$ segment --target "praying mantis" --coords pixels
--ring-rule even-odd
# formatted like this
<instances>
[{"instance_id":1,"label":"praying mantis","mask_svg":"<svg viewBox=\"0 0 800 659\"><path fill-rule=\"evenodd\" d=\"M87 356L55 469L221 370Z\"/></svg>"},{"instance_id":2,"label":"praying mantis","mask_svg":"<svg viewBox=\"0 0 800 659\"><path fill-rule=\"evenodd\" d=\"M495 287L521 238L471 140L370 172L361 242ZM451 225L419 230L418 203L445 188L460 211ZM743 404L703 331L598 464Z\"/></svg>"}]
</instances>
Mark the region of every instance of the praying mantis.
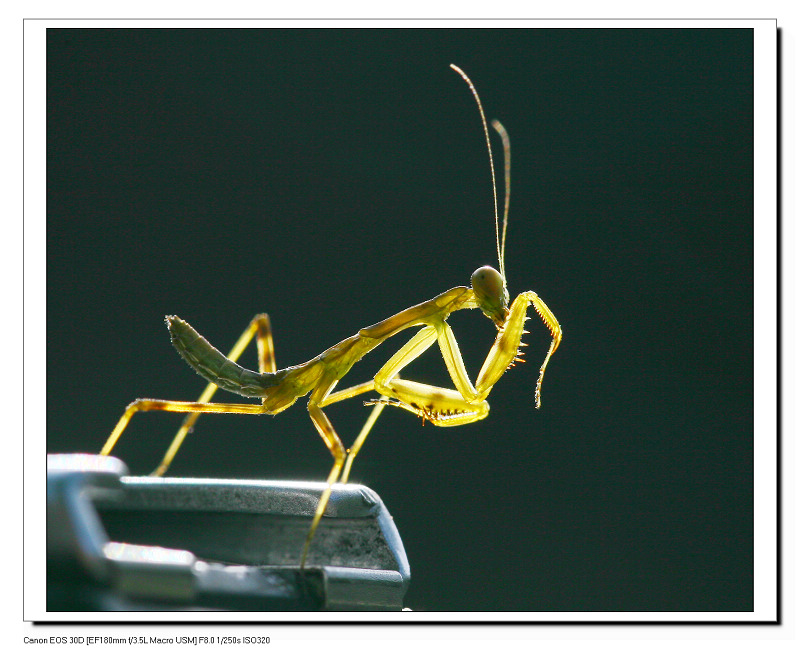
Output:
<instances>
[{"instance_id":1,"label":"praying mantis","mask_svg":"<svg viewBox=\"0 0 800 659\"><path fill-rule=\"evenodd\" d=\"M527 308L532 305L551 335L551 343L541 367L535 389L535 407L540 408L542 382L547 364L562 340L562 330L554 314L534 291L520 292L511 304L506 282L504 256L510 194L510 152L508 136L500 122L491 122L503 141L505 158L505 198L501 239L494 164L488 128L480 98L471 80L457 65L450 65L468 84L478 107L489 154L494 201L496 242L500 271L490 266L479 267L471 276L471 287L457 286L361 330L302 364L277 370L270 321L266 313L254 317L226 357L186 322L171 314L165 318L173 345L184 360L209 383L196 402L149 399L137 399L128 405L102 448L101 455L109 455L136 412L157 411L187 414L153 476L164 475L184 440L201 414L278 414L309 394L307 409L312 422L333 457L333 463L300 555L299 567L304 570L311 542L327 507L334 483L347 483L354 460L384 408L395 406L437 426L457 426L482 420L490 413L487 399L494 385L512 365L521 360ZM453 332L446 321L451 313L465 309L479 309L496 326L497 334L474 384L468 375ZM328 406L373 391L381 397L364 403L374 407L351 447L347 450L323 409ZM422 326L410 340L392 355L371 380L334 392L336 386L359 360L394 335L417 326ZM437 342L454 389L443 388L400 378L400 372ZM259 403L215 403L210 401L218 388L244 396L261 399ZM254 339L258 353L258 371L248 370L235 362Z\"/></svg>"}]
</instances>

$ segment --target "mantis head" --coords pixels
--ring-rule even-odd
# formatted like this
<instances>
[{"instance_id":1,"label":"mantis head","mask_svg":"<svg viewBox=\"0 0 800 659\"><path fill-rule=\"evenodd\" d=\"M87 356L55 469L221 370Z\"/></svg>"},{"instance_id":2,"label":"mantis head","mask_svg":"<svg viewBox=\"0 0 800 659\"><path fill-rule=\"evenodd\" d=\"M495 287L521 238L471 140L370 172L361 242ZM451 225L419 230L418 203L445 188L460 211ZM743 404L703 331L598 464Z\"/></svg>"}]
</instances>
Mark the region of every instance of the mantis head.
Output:
<instances>
[{"instance_id":1,"label":"mantis head","mask_svg":"<svg viewBox=\"0 0 800 659\"><path fill-rule=\"evenodd\" d=\"M472 289L479 307L484 314L495 323L498 329L504 326L509 313L509 294L503 277L497 270L490 266L481 266L471 276Z\"/></svg>"}]
</instances>

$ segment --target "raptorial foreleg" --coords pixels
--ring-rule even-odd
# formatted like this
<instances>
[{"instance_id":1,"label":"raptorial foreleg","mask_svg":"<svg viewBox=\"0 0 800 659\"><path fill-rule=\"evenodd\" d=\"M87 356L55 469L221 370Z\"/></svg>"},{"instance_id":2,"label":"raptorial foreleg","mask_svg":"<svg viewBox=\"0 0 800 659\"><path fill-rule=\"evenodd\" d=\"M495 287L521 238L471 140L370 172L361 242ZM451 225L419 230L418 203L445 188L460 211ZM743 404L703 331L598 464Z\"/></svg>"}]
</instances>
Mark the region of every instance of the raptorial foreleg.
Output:
<instances>
[{"instance_id":1,"label":"raptorial foreleg","mask_svg":"<svg viewBox=\"0 0 800 659\"><path fill-rule=\"evenodd\" d=\"M509 314L504 327L500 330L476 380L476 388L480 394L485 396L510 366L519 359L520 347L527 345L521 342L522 334L528 332L523 328L527 319L526 311L531 303L551 334L552 340L538 376L535 392L535 405L538 409L541 404L541 388L545 370L550 358L559 346L562 336L561 326L554 315L543 301L531 290L517 296L511 305Z\"/></svg>"}]
</instances>

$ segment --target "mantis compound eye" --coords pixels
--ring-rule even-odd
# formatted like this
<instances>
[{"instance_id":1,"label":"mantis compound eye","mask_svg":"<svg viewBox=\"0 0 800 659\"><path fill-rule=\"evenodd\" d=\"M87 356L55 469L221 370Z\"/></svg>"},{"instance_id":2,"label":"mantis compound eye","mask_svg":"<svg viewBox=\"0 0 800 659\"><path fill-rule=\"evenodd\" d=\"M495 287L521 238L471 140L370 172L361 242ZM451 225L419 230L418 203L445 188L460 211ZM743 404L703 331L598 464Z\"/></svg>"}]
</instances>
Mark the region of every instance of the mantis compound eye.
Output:
<instances>
[{"instance_id":1,"label":"mantis compound eye","mask_svg":"<svg viewBox=\"0 0 800 659\"><path fill-rule=\"evenodd\" d=\"M499 272L490 266L483 266L473 273L471 279L472 288L479 306L483 313L488 317L499 327L504 326L508 313L509 295L502 276Z\"/></svg>"}]
</instances>

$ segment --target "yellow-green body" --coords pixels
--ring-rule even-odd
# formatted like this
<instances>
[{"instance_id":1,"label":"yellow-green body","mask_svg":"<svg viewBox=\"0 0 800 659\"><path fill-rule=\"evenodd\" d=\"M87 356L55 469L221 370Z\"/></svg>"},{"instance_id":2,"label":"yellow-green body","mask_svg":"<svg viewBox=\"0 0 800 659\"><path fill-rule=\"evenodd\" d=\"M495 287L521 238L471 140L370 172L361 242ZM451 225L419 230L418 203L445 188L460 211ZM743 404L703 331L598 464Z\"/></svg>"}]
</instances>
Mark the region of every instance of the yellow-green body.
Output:
<instances>
[{"instance_id":1,"label":"yellow-green body","mask_svg":"<svg viewBox=\"0 0 800 659\"><path fill-rule=\"evenodd\" d=\"M532 304L551 333L552 341L538 378L535 395L536 407L540 406L541 384L547 363L561 341L561 329L555 317L542 300L533 292L521 293L509 307L495 299L484 305L485 295L476 295L474 288L463 287L454 288L370 326L343 340L307 362L279 370L275 368L271 329L266 313L256 316L228 356L224 356L186 322L174 316L167 316L167 321L173 344L181 355L209 384L197 402L186 402L140 399L129 405L100 453L109 454L135 412L157 410L187 413L187 417L155 473L159 475L165 473L178 449L200 413L278 414L309 393L308 411L315 426L334 457L334 465L327 480L329 487L322 496L301 559L303 566L311 539L327 505L332 483L347 481L352 462L385 405L400 407L439 426L461 425L484 419L490 411L486 399L495 383L515 361L519 361L527 307ZM474 385L467 374L454 334L446 321L451 312L477 307L497 322L498 333ZM347 451L322 409L326 406L371 391L382 396L352 446ZM370 381L333 393L333 389L360 359L390 337L404 330L422 325L422 329L394 354ZM455 390L398 378L399 371L434 344L438 343ZM260 372L243 368L234 361L255 336L258 345ZM244 396L261 398L261 404L210 403L210 399L218 387ZM478 285L476 275L487 266L473 274L473 287ZM505 300L509 297L503 285Z\"/></svg>"},{"instance_id":2,"label":"yellow-green body","mask_svg":"<svg viewBox=\"0 0 800 659\"><path fill-rule=\"evenodd\" d=\"M182 413L187 415L154 475L164 475L190 429L202 413L278 414L307 394L310 418L335 461L317 507L299 562L303 568L311 541L325 511L333 483L347 482L353 461L385 406L396 406L438 426L453 426L479 421L489 414L488 395L494 385L514 362L522 360L520 350L528 306L532 304L553 338L539 373L535 391L535 407L540 407L542 378L550 358L560 344L562 333L559 323L544 302L533 291L523 292L509 304L504 268L504 254L509 192L508 142L505 130L498 124L493 124L504 139L506 158L506 199L501 250L496 214L500 271L486 265L473 272L470 287L458 286L363 329L302 364L277 370L269 317L263 313L254 318L226 357L187 323L173 315L166 318L173 344L182 357L209 383L196 402L138 399L128 406L100 452L108 455L136 412L157 410ZM477 308L494 323L498 333L474 384L467 373L453 332L446 320L452 312ZM351 447L347 450L323 410L326 406L369 392L376 392L381 398L370 402L374 407ZM358 360L395 334L416 326L422 326L379 370L371 380L333 393L335 388ZM437 342L454 388L450 389L399 378L399 372ZM257 404L209 402L218 387L243 396L261 399ZM254 338L258 349L259 371L248 370L235 362ZM480 102L471 82L459 68L452 66L469 83L479 107L488 145L488 131Z\"/></svg>"}]
</instances>

